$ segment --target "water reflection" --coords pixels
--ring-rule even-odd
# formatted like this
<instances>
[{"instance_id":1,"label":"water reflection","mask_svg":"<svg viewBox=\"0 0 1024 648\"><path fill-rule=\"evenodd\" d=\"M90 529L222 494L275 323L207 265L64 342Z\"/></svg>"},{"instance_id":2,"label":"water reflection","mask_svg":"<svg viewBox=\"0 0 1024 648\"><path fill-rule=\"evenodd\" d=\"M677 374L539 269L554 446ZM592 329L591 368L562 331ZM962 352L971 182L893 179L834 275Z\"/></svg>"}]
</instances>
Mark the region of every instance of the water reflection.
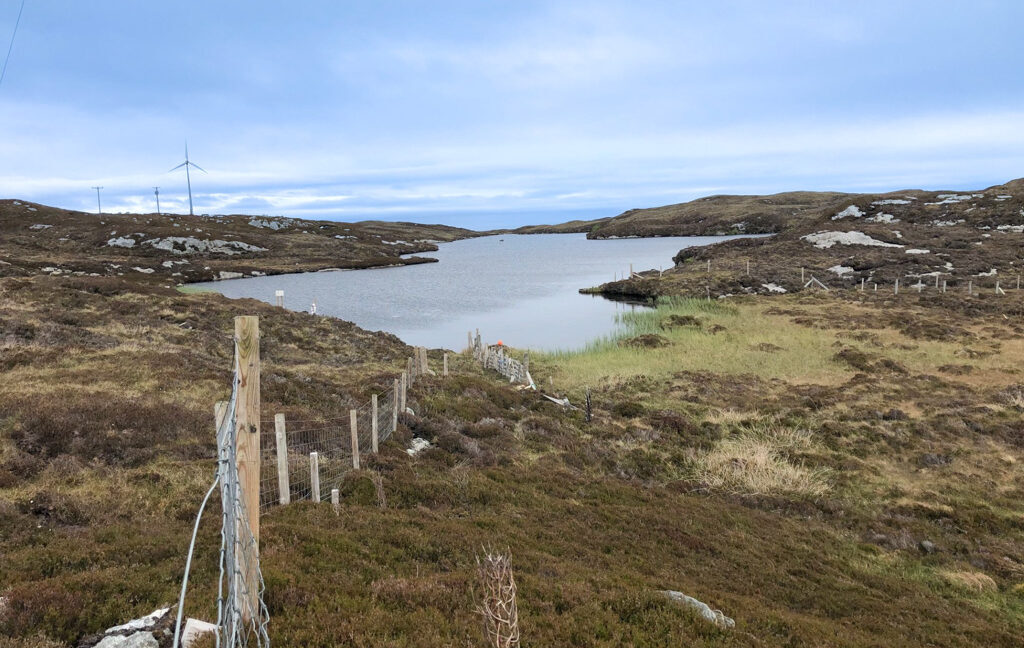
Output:
<instances>
[{"instance_id":1,"label":"water reflection","mask_svg":"<svg viewBox=\"0 0 1024 648\"><path fill-rule=\"evenodd\" d=\"M514 347L552 350L578 347L613 330L616 314L645 306L577 293L579 289L626 276L631 264L636 271L672 267L672 257L683 247L702 245L735 237L669 237L646 239L587 240L583 234L501 235L442 244L438 252L422 255L437 257L441 262L403 267L257 277L204 284L229 297L251 297L274 303L276 290L283 290L285 307L307 311L315 300L319 315L329 315L352 321L363 328L392 332L409 344L456 349L465 348L467 331L480 329L486 341L500 339Z\"/></svg>"}]
</instances>

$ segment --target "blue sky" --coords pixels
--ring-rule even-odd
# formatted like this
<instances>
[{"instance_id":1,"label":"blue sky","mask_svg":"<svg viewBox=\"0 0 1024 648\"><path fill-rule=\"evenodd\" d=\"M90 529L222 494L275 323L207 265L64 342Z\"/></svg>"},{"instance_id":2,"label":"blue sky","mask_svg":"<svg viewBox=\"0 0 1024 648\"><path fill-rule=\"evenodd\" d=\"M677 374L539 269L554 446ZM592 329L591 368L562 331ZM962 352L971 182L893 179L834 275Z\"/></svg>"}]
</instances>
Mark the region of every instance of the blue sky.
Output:
<instances>
[{"instance_id":1,"label":"blue sky","mask_svg":"<svg viewBox=\"0 0 1024 648\"><path fill-rule=\"evenodd\" d=\"M528 2L383 2L192 2L28 0L0 95L0 195L86 210L96 209L92 185L103 185L104 211L155 211L152 186L159 185L164 210L188 211L184 174L166 172L181 161L186 138L193 159L210 173L192 177L197 212L255 213L317 218L415 220L484 227L613 215L629 208L669 204L715 193L761 193L796 189L889 190L904 188L980 188L1024 175L1023 1L753 2ZM0 0L0 44L5 51L21 0Z\"/></svg>"}]
</instances>

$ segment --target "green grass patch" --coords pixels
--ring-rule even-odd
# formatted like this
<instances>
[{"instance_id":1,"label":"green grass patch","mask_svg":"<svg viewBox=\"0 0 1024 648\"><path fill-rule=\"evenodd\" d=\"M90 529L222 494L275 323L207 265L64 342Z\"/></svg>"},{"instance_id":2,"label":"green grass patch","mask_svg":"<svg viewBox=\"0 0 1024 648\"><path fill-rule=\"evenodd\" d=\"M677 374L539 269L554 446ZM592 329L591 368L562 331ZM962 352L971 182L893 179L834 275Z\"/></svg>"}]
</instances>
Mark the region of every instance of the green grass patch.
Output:
<instances>
[{"instance_id":1,"label":"green grass patch","mask_svg":"<svg viewBox=\"0 0 1024 648\"><path fill-rule=\"evenodd\" d=\"M750 374L769 379L781 378L800 383L836 384L851 374L850 370L834 361L835 332L798 325L785 316L765 314L763 307L746 303L726 303L689 298L660 299L655 309L630 312L618 316L617 328L612 334L592 341L580 349L535 355L558 383L572 390L609 381L620 382L638 376L657 378L669 377L682 371L705 371L724 374ZM644 344L655 336L660 340L653 344Z\"/></svg>"}]
</instances>

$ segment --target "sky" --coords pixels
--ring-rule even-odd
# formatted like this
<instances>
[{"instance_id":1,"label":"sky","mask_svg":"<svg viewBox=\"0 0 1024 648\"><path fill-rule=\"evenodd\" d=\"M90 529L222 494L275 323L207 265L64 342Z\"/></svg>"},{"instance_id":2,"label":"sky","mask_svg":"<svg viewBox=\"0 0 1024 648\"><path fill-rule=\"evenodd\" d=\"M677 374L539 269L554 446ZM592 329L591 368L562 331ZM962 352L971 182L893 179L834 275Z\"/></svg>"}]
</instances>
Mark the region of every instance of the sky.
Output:
<instances>
[{"instance_id":1,"label":"sky","mask_svg":"<svg viewBox=\"0 0 1024 648\"><path fill-rule=\"evenodd\" d=\"M188 212L184 172L169 170L189 156L209 173L192 173L195 212L263 214L341 220L409 220L485 228L615 215L627 209L676 203L711 194L817 190L978 189L1024 176L1024 37L1024 1L927 1L545 1L203 1L27 0L0 92L0 196L89 211L97 209L94 186L102 186L103 211L153 212L156 185L164 211ZM0 0L0 57L7 50L21 0Z\"/></svg>"}]
</instances>

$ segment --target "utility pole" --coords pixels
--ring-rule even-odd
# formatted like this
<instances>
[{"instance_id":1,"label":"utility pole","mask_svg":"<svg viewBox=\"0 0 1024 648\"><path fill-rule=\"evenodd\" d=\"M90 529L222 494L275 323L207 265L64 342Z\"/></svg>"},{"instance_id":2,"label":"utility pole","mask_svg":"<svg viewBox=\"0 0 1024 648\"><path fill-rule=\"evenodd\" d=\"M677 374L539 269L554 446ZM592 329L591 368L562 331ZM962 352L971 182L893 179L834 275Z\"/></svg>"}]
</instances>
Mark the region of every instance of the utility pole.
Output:
<instances>
[{"instance_id":1,"label":"utility pole","mask_svg":"<svg viewBox=\"0 0 1024 648\"><path fill-rule=\"evenodd\" d=\"M94 186L93 189L95 189L97 194L98 214L102 214L100 195L100 190L104 187L100 186Z\"/></svg>"},{"instance_id":2,"label":"utility pole","mask_svg":"<svg viewBox=\"0 0 1024 648\"><path fill-rule=\"evenodd\" d=\"M159 187L157 186L158 187L154 187L156 200L157 212L157 216L161 215L160 205L159 198Z\"/></svg>"}]
</instances>

